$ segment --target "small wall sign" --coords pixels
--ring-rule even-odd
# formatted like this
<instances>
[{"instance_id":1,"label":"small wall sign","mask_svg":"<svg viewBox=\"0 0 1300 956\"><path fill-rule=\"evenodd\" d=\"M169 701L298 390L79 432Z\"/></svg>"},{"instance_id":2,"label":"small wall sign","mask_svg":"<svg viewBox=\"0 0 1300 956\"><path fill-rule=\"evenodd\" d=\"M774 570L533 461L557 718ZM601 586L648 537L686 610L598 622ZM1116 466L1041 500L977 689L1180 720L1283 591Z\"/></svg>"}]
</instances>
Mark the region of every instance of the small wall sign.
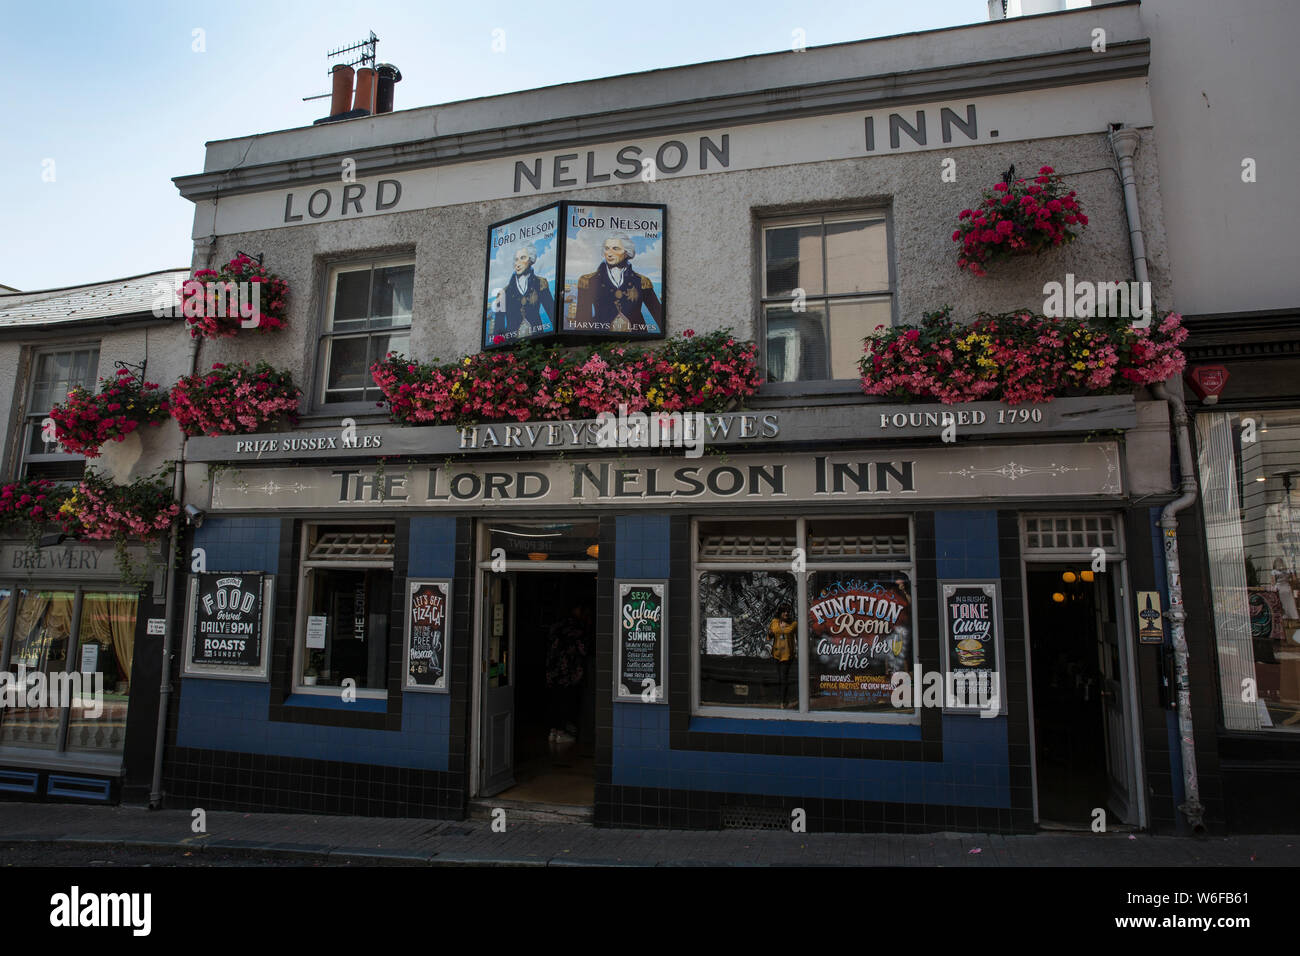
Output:
<instances>
[{"instance_id":1,"label":"small wall sign","mask_svg":"<svg viewBox=\"0 0 1300 956\"><path fill-rule=\"evenodd\" d=\"M666 703L665 693L667 644L666 605L667 581L618 581L615 586L617 619L615 625L615 700Z\"/></svg>"}]
</instances>

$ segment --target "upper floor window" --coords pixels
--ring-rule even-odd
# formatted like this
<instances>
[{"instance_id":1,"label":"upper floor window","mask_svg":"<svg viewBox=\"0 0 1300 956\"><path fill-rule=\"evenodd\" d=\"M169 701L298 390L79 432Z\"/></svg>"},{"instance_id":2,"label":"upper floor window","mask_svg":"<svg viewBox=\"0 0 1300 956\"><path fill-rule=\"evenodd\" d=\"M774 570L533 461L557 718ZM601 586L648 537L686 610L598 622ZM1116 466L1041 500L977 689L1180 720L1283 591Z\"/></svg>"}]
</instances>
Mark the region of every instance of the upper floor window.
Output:
<instances>
[{"instance_id":1,"label":"upper floor window","mask_svg":"<svg viewBox=\"0 0 1300 956\"><path fill-rule=\"evenodd\" d=\"M880 325L892 325L893 284L890 267L887 217L883 211L860 211L765 221L762 227L762 304L766 334L766 377L769 383L859 378L858 362L863 353L863 340Z\"/></svg>"},{"instance_id":2,"label":"upper floor window","mask_svg":"<svg viewBox=\"0 0 1300 956\"><path fill-rule=\"evenodd\" d=\"M414 264L408 260L386 260L338 265L330 270L325 321L320 345L321 385L318 397L322 403L377 401L382 397L369 372L370 367L390 351L409 352L409 337L412 314Z\"/></svg>"},{"instance_id":3,"label":"upper floor window","mask_svg":"<svg viewBox=\"0 0 1300 956\"><path fill-rule=\"evenodd\" d=\"M83 347L60 351L38 351L33 353L23 432L22 477L58 479L77 479L83 475L84 457L66 452L53 438L52 429L45 429L44 423L54 405L64 401L69 391L78 386L91 391L95 390L99 356L99 347Z\"/></svg>"}]
</instances>

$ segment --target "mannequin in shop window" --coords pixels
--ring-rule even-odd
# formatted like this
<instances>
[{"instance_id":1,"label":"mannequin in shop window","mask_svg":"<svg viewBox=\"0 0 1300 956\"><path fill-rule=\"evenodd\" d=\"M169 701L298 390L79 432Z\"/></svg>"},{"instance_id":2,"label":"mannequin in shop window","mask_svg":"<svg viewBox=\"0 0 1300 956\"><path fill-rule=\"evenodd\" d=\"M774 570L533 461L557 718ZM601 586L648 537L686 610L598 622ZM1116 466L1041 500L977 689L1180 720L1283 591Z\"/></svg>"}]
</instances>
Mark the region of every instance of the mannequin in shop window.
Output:
<instances>
[{"instance_id":1,"label":"mannequin in shop window","mask_svg":"<svg viewBox=\"0 0 1300 956\"><path fill-rule=\"evenodd\" d=\"M590 644L590 612L583 605L574 605L566 618L553 625L549 631L546 664L546 674L550 732L549 740L553 743L573 743L575 739L581 691L586 674L586 661Z\"/></svg>"},{"instance_id":2,"label":"mannequin in shop window","mask_svg":"<svg viewBox=\"0 0 1300 956\"><path fill-rule=\"evenodd\" d=\"M793 646L795 639L794 633L797 625L793 617L793 608L788 604L782 604L769 626L770 646L771 657L776 662L781 699L781 706L784 710L788 705L790 671L794 659Z\"/></svg>"}]
</instances>

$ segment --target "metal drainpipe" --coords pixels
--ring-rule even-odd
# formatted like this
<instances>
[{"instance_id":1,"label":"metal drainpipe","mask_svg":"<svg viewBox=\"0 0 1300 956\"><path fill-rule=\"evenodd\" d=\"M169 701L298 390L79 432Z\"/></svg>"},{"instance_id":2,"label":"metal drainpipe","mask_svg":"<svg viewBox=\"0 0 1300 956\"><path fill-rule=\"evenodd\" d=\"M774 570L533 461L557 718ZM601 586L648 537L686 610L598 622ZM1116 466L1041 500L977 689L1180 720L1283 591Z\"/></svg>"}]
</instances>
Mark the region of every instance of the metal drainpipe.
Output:
<instances>
[{"instance_id":1,"label":"metal drainpipe","mask_svg":"<svg viewBox=\"0 0 1300 956\"><path fill-rule=\"evenodd\" d=\"M176 626L175 602L176 582L179 573L177 553L184 511L173 525L170 536L165 595L165 617L161 680L152 782L149 803L150 810L162 809L162 785L166 730L171 692L171 662L173 651L173 637ZM181 433L174 474L173 491L174 500L183 508L185 435ZM188 376L196 372L199 340L191 335L188 348Z\"/></svg>"},{"instance_id":2,"label":"metal drainpipe","mask_svg":"<svg viewBox=\"0 0 1300 956\"><path fill-rule=\"evenodd\" d=\"M1189 685L1189 658L1185 627L1186 615L1182 594L1177 534L1179 513L1196 501L1197 489L1189 430L1189 416L1181 395L1170 392L1165 382L1152 386L1153 395L1169 404L1179 462L1181 495L1163 508L1159 522L1163 537L1170 608L1171 636L1175 657L1178 715L1185 800L1179 807L1194 833L1204 833L1204 808L1200 801ZM1111 145L1119 163L1133 256L1135 275L1138 281L1149 282L1143 233L1139 213L1134 160L1140 137L1133 128L1116 128L1110 134Z\"/></svg>"}]
</instances>

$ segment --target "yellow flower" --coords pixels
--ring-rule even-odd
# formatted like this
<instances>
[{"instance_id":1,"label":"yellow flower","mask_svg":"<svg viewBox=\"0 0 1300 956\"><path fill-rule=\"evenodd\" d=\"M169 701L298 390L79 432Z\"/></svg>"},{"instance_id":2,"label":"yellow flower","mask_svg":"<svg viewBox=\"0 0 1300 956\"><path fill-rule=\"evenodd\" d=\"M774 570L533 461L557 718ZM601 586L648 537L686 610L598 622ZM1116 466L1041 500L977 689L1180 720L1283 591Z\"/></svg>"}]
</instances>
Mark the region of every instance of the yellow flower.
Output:
<instances>
[{"instance_id":1,"label":"yellow flower","mask_svg":"<svg viewBox=\"0 0 1300 956\"><path fill-rule=\"evenodd\" d=\"M1081 371L1085 369L1086 367L1085 363L1081 362L1076 362L1071 366L1073 369Z\"/></svg>"}]
</instances>

